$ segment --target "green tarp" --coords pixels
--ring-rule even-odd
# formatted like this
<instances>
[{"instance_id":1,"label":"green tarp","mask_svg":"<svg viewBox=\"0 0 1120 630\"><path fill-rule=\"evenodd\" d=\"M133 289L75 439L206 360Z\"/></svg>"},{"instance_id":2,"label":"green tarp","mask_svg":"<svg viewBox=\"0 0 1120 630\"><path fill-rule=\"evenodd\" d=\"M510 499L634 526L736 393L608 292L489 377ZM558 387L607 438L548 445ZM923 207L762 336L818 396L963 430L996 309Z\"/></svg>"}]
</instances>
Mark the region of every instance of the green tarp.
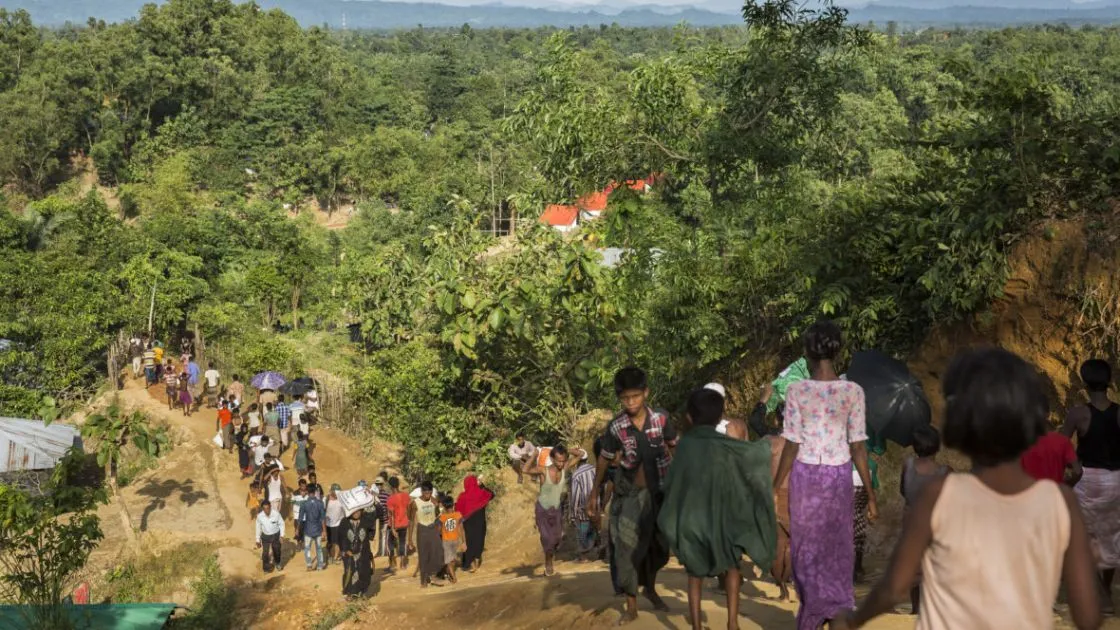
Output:
<instances>
[{"instance_id":1,"label":"green tarp","mask_svg":"<svg viewBox=\"0 0 1120 630\"><path fill-rule=\"evenodd\" d=\"M671 549L692 576L714 576L737 565L742 554L746 554L758 565L768 569L775 556L777 532L770 466L771 456L769 443L765 441L751 442L739 441L718 433L711 426L696 426L686 433L677 447L665 484L665 494L658 520L659 527Z\"/></svg>"},{"instance_id":2,"label":"green tarp","mask_svg":"<svg viewBox=\"0 0 1120 630\"><path fill-rule=\"evenodd\" d=\"M72 605L66 607L75 630L158 630L163 629L177 604L166 603L139 603L137 604L114 604ZM34 611L30 606L0 605L0 630L25 630L35 625L29 622L34 619Z\"/></svg>"}]
</instances>

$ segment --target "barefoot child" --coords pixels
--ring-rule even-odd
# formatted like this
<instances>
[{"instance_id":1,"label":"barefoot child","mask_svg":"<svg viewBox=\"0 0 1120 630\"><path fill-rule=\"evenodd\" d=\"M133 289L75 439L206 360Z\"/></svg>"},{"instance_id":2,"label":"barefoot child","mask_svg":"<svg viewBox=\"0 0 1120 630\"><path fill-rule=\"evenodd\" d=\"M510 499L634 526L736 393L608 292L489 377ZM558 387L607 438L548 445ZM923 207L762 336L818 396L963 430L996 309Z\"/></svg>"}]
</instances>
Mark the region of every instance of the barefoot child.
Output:
<instances>
[{"instance_id":1,"label":"barefoot child","mask_svg":"<svg viewBox=\"0 0 1120 630\"><path fill-rule=\"evenodd\" d=\"M454 499L449 495L444 495L441 502L442 512L439 517L441 528L441 536L443 551L444 570L451 583L456 583L455 568L459 554L465 551L465 539L462 524L462 514L455 510Z\"/></svg>"},{"instance_id":2,"label":"barefoot child","mask_svg":"<svg viewBox=\"0 0 1120 630\"><path fill-rule=\"evenodd\" d=\"M792 562L790 544L790 517L788 476L780 486L774 489L775 513L777 525L776 553L774 562L771 566L771 575L780 588L779 601L791 601L789 585L792 580ZM786 441L781 435L781 426L763 438L769 444L771 456L771 476L776 475Z\"/></svg>"},{"instance_id":3,"label":"barefoot child","mask_svg":"<svg viewBox=\"0 0 1120 630\"><path fill-rule=\"evenodd\" d=\"M261 505L264 500L264 494L262 486L259 482L255 481L250 484L247 496L246 505L250 512L250 516L251 520L256 518Z\"/></svg>"},{"instance_id":4,"label":"barefoot child","mask_svg":"<svg viewBox=\"0 0 1120 630\"><path fill-rule=\"evenodd\" d=\"M906 516L902 535L893 553L884 577L855 612L847 612L830 622L830 629L860 628L907 596L920 566L922 573L921 605L918 630L978 629L1048 630L1054 627L1053 606L1061 583L1065 583L1073 622L1079 630L1099 628L1101 617L1093 558L1084 521L1073 493L1067 486L1031 477L1021 468L1019 458L1045 431L1049 410L1047 388L1033 367L1011 352L994 348L968 351L955 358L942 381L947 406L942 424L944 444L970 457L974 469L930 481Z\"/></svg>"},{"instance_id":5,"label":"barefoot child","mask_svg":"<svg viewBox=\"0 0 1120 630\"><path fill-rule=\"evenodd\" d=\"M179 379L177 374L176 374L170 361L168 361L163 375L168 404L168 410L172 412L178 401L178 387Z\"/></svg>"},{"instance_id":6,"label":"barefoot child","mask_svg":"<svg viewBox=\"0 0 1120 630\"><path fill-rule=\"evenodd\" d=\"M900 480L900 490L905 502L905 512L908 513L918 501L924 488L932 482L942 478L951 471L948 466L938 464L935 459L940 447L940 434L932 426L922 426L914 431L913 440L914 455L906 459ZM920 568L910 592L912 614L918 615L920 607L920 589L921 573Z\"/></svg>"},{"instance_id":7,"label":"barefoot child","mask_svg":"<svg viewBox=\"0 0 1120 630\"><path fill-rule=\"evenodd\" d=\"M776 533L769 445L762 442L747 442L718 433L716 428L724 413L724 399L718 392L701 388L688 399L688 417L693 427L681 440L666 479L664 500L657 524L689 576L688 599L692 629L701 629L701 595L704 578L725 574L729 630L738 627L740 574L739 563L742 555L747 554L758 566L769 566L774 559Z\"/></svg>"},{"instance_id":8,"label":"barefoot child","mask_svg":"<svg viewBox=\"0 0 1120 630\"><path fill-rule=\"evenodd\" d=\"M191 413L191 408L193 400L190 391L189 374L184 370L178 375L178 396L179 404L182 406L184 415L189 417Z\"/></svg>"},{"instance_id":9,"label":"barefoot child","mask_svg":"<svg viewBox=\"0 0 1120 630\"><path fill-rule=\"evenodd\" d=\"M614 469L612 480L609 525L616 588L626 597L626 608L618 623L625 624L637 620L637 596L640 592L657 611L667 612L669 607L656 591L657 574L668 562L670 553L657 529L658 514L662 503L664 480L678 442L676 431L665 412L652 409L648 404L650 392L646 372L632 365L617 371L614 380L615 393L623 410L608 423L603 435L592 493L587 502L587 511L592 520L598 519L604 504L601 498L609 470Z\"/></svg>"}]
</instances>

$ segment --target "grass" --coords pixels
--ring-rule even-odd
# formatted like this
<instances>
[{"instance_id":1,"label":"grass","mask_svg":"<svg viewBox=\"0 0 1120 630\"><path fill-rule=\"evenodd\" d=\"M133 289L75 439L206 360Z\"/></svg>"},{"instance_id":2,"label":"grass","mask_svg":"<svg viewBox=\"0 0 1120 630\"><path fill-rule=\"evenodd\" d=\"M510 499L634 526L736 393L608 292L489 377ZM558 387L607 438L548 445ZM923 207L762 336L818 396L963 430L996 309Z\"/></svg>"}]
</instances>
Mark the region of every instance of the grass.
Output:
<instances>
[{"instance_id":1,"label":"grass","mask_svg":"<svg viewBox=\"0 0 1120 630\"><path fill-rule=\"evenodd\" d=\"M124 563L111 571L108 577L106 596L113 602L147 602L163 600L182 589L183 580L188 577L202 574L207 560L212 557L215 551L213 545L202 543L186 543L157 554L144 554Z\"/></svg>"},{"instance_id":2,"label":"grass","mask_svg":"<svg viewBox=\"0 0 1120 630\"><path fill-rule=\"evenodd\" d=\"M190 612L187 616L173 621L168 627L195 630L225 630L233 627L233 617L236 601L236 593L225 583L215 553L206 557L201 577L192 583L191 587L194 595L194 603Z\"/></svg>"},{"instance_id":3,"label":"grass","mask_svg":"<svg viewBox=\"0 0 1120 630\"><path fill-rule=\"evenodd\" d=\"M331 630L337 626L356 617L363 610L364 605L360 602L355 601L340 605L324 612L320 615L317 615L315 619L308 618L307 620L309 625L305 626L311 630Z\"/></svg>"},{"instance_id":4,"label":"grass","mask_svg":"<svg viewBox=\"0 0 1120 630\"><path fill-rule=\"evenodd\" d=\"M184 581L188 579L193 598L188 615L173 620L169 627L192 630L221 630L232 628L236 594L224 582L213 545L204 543L186 543L158 554L148 554L125 563L111 572L106 589L109 601L121 603L167 601L183 588Z\"/></svg>"},{"instance_id":5,"label":"grass","mask_svg":"<svg viewBox=\"0 0 1120 630\"><path fill-rule=\"evenodd\" d=\"M145 472L154 468L158 465L160 457L166 454L170 449L170 444L159 456L153 456L146 453L133 452L132 457L127 457L119 464L117 472L117 482L120 487L125 487Z\"/></svg>"}]
</instances>

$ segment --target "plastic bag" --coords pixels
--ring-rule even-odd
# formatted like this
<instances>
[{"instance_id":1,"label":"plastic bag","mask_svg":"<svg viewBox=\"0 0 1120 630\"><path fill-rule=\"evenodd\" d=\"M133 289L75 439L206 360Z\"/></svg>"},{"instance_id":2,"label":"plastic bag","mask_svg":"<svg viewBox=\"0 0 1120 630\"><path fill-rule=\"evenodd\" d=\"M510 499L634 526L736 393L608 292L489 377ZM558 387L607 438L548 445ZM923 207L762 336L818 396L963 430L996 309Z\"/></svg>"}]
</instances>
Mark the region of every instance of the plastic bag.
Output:
<instances>
[{"instance_id":1,"label":"plastic bag","mask_svg":"<svg viewBox=\"0 0 1120 630\"><path fill-rule=\"evenodd\" d=\"M223 448L224 444L221 431L220 431L213 437L212 442L219 448Z\"/></svg>"}]
</instances>

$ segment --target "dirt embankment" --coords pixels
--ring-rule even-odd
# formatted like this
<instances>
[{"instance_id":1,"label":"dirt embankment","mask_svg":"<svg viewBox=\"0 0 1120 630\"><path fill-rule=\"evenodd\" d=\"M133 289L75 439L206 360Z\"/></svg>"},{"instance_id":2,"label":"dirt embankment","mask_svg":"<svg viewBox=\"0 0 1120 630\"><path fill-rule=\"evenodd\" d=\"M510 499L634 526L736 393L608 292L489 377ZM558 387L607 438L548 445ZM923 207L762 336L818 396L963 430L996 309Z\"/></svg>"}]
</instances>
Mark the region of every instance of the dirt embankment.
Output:
<instances>
[{"instance_id":1,"label":"dirt embankment","mask_svg":"<svg viewBox=\"0 0 1120 630\"><path fill-rule=\"evenodd\" d=\"M1093 356L1107 358L1115 365L1120 355L1120 250L1115 245L1120 234L1118 222L1056 221L1045 225L1015 246L1009 260L1011 272L1003 296L987 310L960 322L935 328L908 362L913 372L922 380L937 422L944 408L939 382L953 356L966 347L993 345L1015 352L1038 367L1047 380L1055 422L1059 422L1065 408L1084 400L1077 371L1081 362Z\"/></svg>"}]
</instances>

